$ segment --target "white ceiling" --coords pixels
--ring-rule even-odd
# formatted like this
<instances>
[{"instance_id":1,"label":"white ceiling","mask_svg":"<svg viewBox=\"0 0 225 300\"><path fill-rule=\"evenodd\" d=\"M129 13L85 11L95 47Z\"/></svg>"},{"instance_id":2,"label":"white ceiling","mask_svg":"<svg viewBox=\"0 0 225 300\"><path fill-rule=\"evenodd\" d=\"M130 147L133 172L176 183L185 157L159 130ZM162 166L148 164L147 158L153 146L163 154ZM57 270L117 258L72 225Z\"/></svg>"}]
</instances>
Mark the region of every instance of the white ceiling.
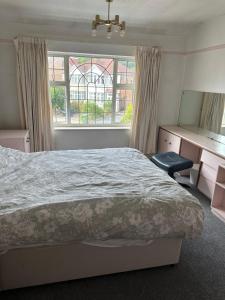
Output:
<instances>
[{"instance_id":1,"label":"white ceiling","mask_svg":"<svg viewBox=\"0 0 225 300\"><path fill-rule=\"evenodd\" d=\"M140 30L142 28L146 30L160 30L166 34L168 27L172 28L175 30L184 29L214 17L225 14L225 0L114 0L111 7L111 11L112 15L119 14L121 18L127 22L128 27L135 27ZM107 8L105 0L16 0L0 0L0 22L9 22L41 24L63 24L69 26L75 22L88 23L94 18L95 14L100 14L104 19L106 16Z\"/></svg>"}]
</instances>

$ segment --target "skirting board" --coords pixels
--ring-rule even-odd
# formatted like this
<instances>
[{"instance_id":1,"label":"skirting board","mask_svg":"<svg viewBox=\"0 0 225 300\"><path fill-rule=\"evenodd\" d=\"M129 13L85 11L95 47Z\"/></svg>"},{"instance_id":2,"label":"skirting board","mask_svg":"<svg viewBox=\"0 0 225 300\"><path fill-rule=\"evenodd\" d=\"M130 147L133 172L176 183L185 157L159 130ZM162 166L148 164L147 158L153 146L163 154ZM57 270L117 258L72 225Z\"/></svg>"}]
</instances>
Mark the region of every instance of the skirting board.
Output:
<instances>
[{"instance_id":1,"label":"skirting board","mask_svg":"<svg viewBox=\"0 0 225 300\"><path fill-rule=\"evenodd\" d=\"M4 290L16 288L70 280L115 273L148 268L166 265L175 264L179 262L182 239L158 239L153 241L150 245L142 246L112 247L100 247L87 245L79 243L77 244L54 246L17 249L11 250L0 256L0 290Z\"/></svg>"}]
</instances>

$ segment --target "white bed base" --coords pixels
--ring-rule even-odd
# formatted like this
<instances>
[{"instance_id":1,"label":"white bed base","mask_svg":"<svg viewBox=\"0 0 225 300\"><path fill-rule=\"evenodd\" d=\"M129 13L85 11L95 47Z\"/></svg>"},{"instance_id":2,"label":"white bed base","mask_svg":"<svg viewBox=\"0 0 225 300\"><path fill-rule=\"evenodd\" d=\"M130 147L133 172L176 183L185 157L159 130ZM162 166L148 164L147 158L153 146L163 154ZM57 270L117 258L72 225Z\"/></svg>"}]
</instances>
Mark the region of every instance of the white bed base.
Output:
<instances>
[{"instance_id":1,"label":"white bed base","mask_svg":"<svg viewBox=\"0 0 225 300\"><path fill-rule=\"evenodd\" d=\"M92 246L79 243L70 245L29 248L11 250L0 256L0 290L4 290L63 281L102 275L141 269L154 267L173 264L177 264L179 261L182 239L158 239L153 241L150 245L142 246L119 247L113 248Z\"/></svg>"}]
</instances>

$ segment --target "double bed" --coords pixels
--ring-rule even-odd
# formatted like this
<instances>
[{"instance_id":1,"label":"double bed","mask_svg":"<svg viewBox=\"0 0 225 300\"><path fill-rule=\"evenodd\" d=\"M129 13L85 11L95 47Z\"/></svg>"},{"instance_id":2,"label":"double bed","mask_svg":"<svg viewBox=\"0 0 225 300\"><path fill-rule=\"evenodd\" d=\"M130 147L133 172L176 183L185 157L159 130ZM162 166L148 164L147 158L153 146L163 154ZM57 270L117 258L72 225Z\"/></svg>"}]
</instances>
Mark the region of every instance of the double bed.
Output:
<instances>
[{"instance_id":1,"label":"double bed","mask_svg":"<svg viewBox=\"0 0 225 300\"><path fill-rule=\"evenodd\" d=\"M182 239L187 238L196 238L201 234L203 223L203 211L198 200L185 190L138 151L130 148L116 148L112 149L57 151L33 153L25 153L0 146L0 289L6 289L100 275L178 263L179 259Z\"/></svg>"}]
</instances>

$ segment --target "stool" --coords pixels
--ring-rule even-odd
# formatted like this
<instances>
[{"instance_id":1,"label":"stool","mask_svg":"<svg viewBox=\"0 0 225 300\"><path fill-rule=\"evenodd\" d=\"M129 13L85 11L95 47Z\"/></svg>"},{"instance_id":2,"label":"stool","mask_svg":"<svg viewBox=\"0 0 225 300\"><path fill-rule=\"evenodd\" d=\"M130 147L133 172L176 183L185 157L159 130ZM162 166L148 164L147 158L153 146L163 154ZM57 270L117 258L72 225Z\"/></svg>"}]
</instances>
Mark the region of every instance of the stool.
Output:
<instances>
[{"instance_id":1,"label":"stool","mask_svg":"<svg viewBox=\"0 0 225 300\"><path fill-rule=\"evenodd\" d=\"M168 172L168 175L173 178L174 178L174 173L180 171L187 169L192 168L193 164L193 161L190 160L183 157L179 155L174 152L166 152L164 153L160 153L156 154L151 157L151 161L155 164L160 168Z\"/></svg>"}]
</instances>

